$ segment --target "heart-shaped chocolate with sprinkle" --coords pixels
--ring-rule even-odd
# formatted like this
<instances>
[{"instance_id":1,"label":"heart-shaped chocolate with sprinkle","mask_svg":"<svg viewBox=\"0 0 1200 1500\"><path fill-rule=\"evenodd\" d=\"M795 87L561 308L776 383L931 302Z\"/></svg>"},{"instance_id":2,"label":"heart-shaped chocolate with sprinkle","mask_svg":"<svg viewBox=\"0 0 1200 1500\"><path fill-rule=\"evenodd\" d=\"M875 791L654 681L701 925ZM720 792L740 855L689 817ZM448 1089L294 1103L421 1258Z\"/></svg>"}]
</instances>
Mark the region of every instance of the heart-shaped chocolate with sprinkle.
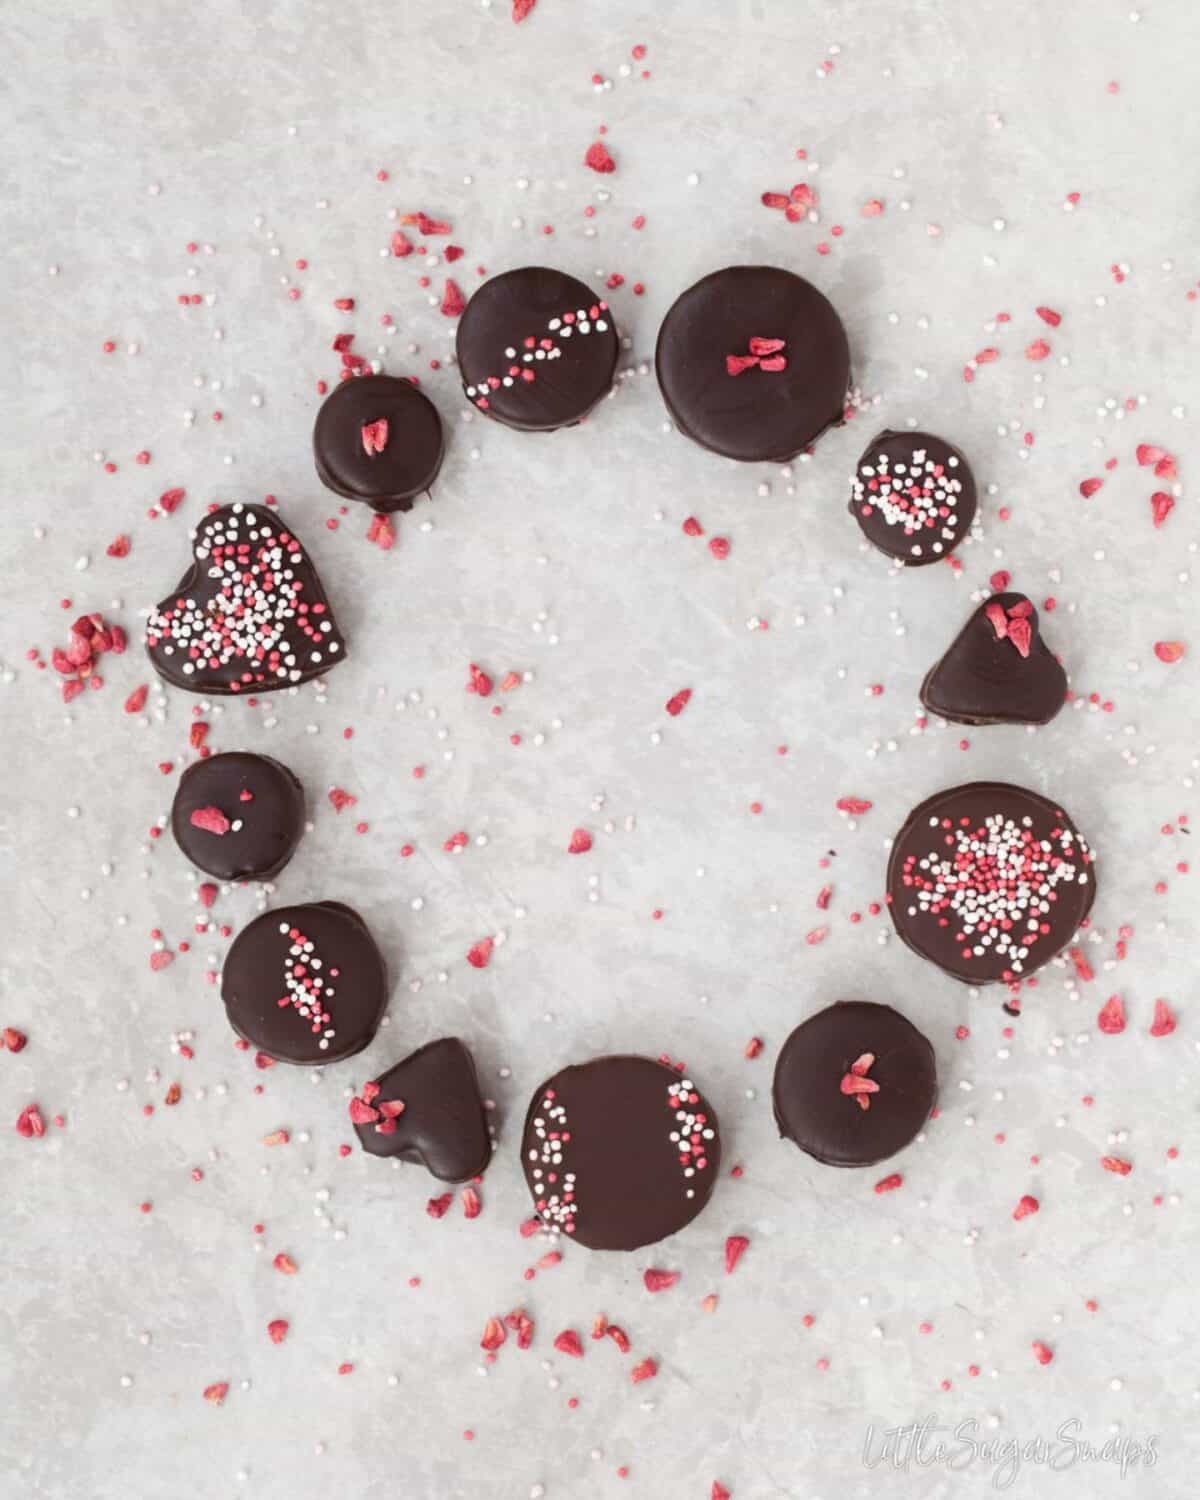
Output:
<instances>
[{"instance_id":1,"label":"heart-shaped chocolate with sprinkle","mask_svg":"<svg viewBox=\"0 0 1200 1500\"><path fill-rule=\"evenodd\" d=\"M997 593L976 609L940 661L928 672L920 692L921 703L934 714L955 722L972 725L1009 723L1046 724L1059 712L1065 701L1068 686L1065 671L1040 635L1037 610L1026 596L1015 592Z\"/></svg>"},{"instance_id":2,"label":"heart-shaped chocolate with sprinkle","mask_svg":"<svg viewBox=\"0 0 1200 1500\"><path fill-rule=\"evenodd\" d=\"M150 614L145 631L146 650L155 669L165 680L188 691L211 695L259 694L291 687L324 674L345 657L345 645L315 568L298 538L275 509L238 503L210 512L192 532L193 564L177 586Z\"/></svg>"},{"instance_id":3,"label":"heart-shaped chocolate with sprinkle","mask_svg":"<svg viewBox=\"0 0 1200 1500\"><path fill-rule=\"evenodd\" d=\"M371 1154L419 1162L437 1179L456 1184L481 1174L490 1161L492 1145L472 1057L464 1043L454 1036L428 1043L365 1087L350 1103L350 1116L363 1149Z\"/></svg>"}]
</instances>

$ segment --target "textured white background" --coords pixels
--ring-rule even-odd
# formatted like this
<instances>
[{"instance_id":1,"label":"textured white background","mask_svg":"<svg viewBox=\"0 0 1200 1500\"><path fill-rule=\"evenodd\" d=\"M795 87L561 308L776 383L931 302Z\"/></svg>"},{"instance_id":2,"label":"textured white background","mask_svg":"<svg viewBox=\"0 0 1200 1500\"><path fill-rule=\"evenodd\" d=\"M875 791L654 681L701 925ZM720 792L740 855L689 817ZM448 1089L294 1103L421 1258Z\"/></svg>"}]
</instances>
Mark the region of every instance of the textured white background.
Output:
<instances>
[{"instance_id":1,"label":"textured white background","mask_svg":"<svg viewBox=\"0 0 1200 1500\"><path fill-rule=\"evenodd\" d=\"M1088 1437L1159 1434L1156 1478L1023 1469L1014 1492L1059 1497L1191 1493L1195 1445L1193 972L1197 924L1185 838L1158 832L1193 801L1194 665L1155 662L1153 641L1194 635L1195 316L1198 11L1185 0L1062 0L949 4L545 0L519 29L501 4L43 4L5 15L2 709L4 904L0 1021L30 1032L23 1055L0 1054L0 1493L68 1500L525 1497L625 1495L703 1500L717 1477L740 1499L986 1494L992 1469L870 1474L859 1462L866 1423L998 1418L992 1437L1031 1438L1076 1415ZM121 714L125 694L152 676L135 648L69 710L23 653L65 642L64 595L127 625L176 581L204 503L275 493L317 560L352 648L326 689L208 714L214 746L266 749L302 775L315 821L277 895L349 900L374 926L395 975L389 1025L364 1059L329 1070L258 1073L232 1043L204 970L225 944L191 934L193 878L169 840L151 848L145 830L167 810L194 702L152 692L145 723ZM1005 1049L998 994L971 995L850 914L880 896L886 841L913 802L946 783L1005 776L1062 797L1101 857L1090 985L1048 969ZM531 1283L515 1141L528 1093L555 1066L611 1047L683 1056L722 1114L728 1166L708 1212L679 1241L621 1261L576 1250ZM724 464L668 430L648 361L660 316L680 289L719 264L764 259L811 275L843 312L868 411L787 477ZM407 262L383 260L392 207L451 218L459 279L544 258L597 284L613 270L631 377L584 429L535 438L466 419L453 370L429 371L453 337ZM897 1163L904 1189L876 1198L875 1176L822 1169L773 1137L768 1088L774 1052L796 1021L841 995L896 1002L930 1034L942 1073L942 1116ZM422 373L450 428L444 475L388 556L367 547L358 511L333 534L307 450L318 378L336 375L331 336L345 327L393 373ZM426 1174L339 1155L347 1086L448 1030L468 1038L496 1107L501 1143L477 1222L425 1217ZM1038 601L1077 691L1113 700L1112 713L1068 710L1047 730L911 731L920 679L997 566ZM948 566L892 578L844 514L847 472L875 427L912 419L941 431L967 451L981 484L984 537ZM605 1311L661 1368L638 1389L609 1341L574 1363L552 1354L553 1334ZM523 1302L538 1324L535 1346L477 1374L483 1321ZM1153 531L1138 441L1179 453L1178 508ZM795 148L807 147L823 222L789 227L758 195L802 179ZM535 673L495 718L462 688L470 662ZM68 1127L25 1142L8 1123L33 1098ZM160 975L148 970L152 927L196 946ZM1123 1037L1099 1036L1095 1010L1119 988L1132 1018ZM733 544L724 564L679 529L689 512ZM619 171L600 180L581 165L601 121ZM823 881L836 887L823 946L805 945ZM675 1290L651 1299L640 1284L647 1264L683 1270ZM181 511L149 523L145 509L169 485L187 486ZM1174 1037L1145 1035L1158 995L1179 1008ZM240 926L256 906L249 890L221 897L215 915ZM462 961L472 941L507 932L486 972ZM849 792L876 804L853 832L833 808ZM720 1265L731 1232L753 1239L734 1277ZM441 843L460 827L489 841L452 858ZM964 385L964 360L989 345L1002 356ZM1119 924L1133 925L1127 961L1107 973ZM360 798L338 819L324 798L335 782ZM564 854L575 825L596 835L590 856ZM1113 1148L1136 1163L1124 1180L1097 1165ZM639 42L652 79L619 76ZM695 697L676 721L661 706L685 685ZM1028 1191L1042 1212L1016 1225L1010 1209ZM1033 365L1020 352L1043 333L1054 354ZM194 1062L170 1054L181 1029L194 1030ZM223 1410L200 1399L215 1380L232 1383ZM103 548L124 529L134 551L118 563ZM270 1270L279 1249L302 1267L290 1281ZM259 1138L282 1124L293 1143L271 1153ZM264 1331L275 1316L293 1325L278 1349Z\"/></svg>"}]
</instances>

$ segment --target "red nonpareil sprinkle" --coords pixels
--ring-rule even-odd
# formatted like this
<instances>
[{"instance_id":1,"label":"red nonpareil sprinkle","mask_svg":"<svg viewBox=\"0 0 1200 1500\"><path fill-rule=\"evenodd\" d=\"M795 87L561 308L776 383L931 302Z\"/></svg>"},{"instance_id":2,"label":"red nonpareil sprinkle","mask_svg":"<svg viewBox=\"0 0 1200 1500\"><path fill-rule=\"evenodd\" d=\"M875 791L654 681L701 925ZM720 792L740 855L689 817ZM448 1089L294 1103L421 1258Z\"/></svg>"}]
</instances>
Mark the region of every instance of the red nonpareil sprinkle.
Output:
<instances>
[{"instance_id":1,"label":"red nonpareil sprinkle","mask_svg":"<svg viewBox=\"0 0 1200 1500\"><path fill-rule=\"evenodd\" d=\"M1154 654L1162 662L1166 664L1172 664L1180 660L1185 655L1185 647L1183 643L1176 641L1159 641L1154 644Z\"/></svg>"},{"instance_id":2,"label":"red nonpareil sprinkle","mask_svg":"<svg viewBox=\"0 0 1200 1500\"><path fill-rule=\"evenodd\" d=\"M584 1353L583 1346L578 1333L570 1328L559 1333L553 1341L554 1348L563 1354L575 1358L582 1358Z\"/></svg>"},{"instance_id":3,"label":"red nonpareil sprinkle","mask_svg":"<svg viewBox=\"0 0 1200 1500\"><path fill-rule=\"evenodd\" d=\"M336 812L340 814L345 808L355 806L357 802L357 798L343 789L335 786L328 791L328 799Z\"/></svg>"},{"instance_id":4,"label":"red nonpareil sprinkle","mask_svg":"<svg viewBox=\"0 0 1200 1500\"><path fill-rule=\"evenodd\" d=\"M755 1036L750 1039L745 1046L743 1054L746 1060L754 1060L761 1054L764 1048L764 1044L761 1038Z\"/></svg>"},{"instance_id":5,"label":"red nonpareil sprinkle","mask_svg":"<svg viewBox=\"0 0 1200 1500\"><path fill-rule=\"evenodd\" d=\"M128 556L131 549L130 538L125 534L120 534L106 547L106 554L110 557L119 559Z\"/></svg>"},{"instance_id":6,"label":"red nonpareil sprinkle","mask_svg":"<svg viewBox=\"0 0 1200 1500\"><path fill-rule=\"evenodd\" d=\"M1157 529L1163 525L1174 507L1175 501L1169 493L1162 491L1156 491L1150 497L1153 525Z\"/></svg>"},{"instance_id":7,"label":"red nonpareil sprinkle","mask_svg":"<svg viewBox=\"0 0 1200 1500\"><path fill-rule=\"evenodd\" d=\"M18 1115L15 1126L16 1132L25 1139L42 1138L46 1129L44 1120L38 1105L34 1103L26 1106Z\"/></svg>"},{"instance_id":8,"label":"red nonpareil sprinkle","mask_svg":"<svg viewBox=\"0 0 1200 1500\"><path fill-rule=\"evenodd\" d=\"M494 942L491 937L484 937L473 945L466 954L467 962L472 966L479 969L487 967L493 952Z\"/></svg>"},{"instance_id":9,"label":"red nonpareil sprinkle","mask_svg":"<svg viewBox=\"0 0 1200 1500\"><path fill-rule=\"evenodd\" d=\"M373 456L384 452L388 443L389 425L387 418L380 418L375 421L361 425L361 436L363 448L367 456Z\"/></svg>"},{"instance_id":10,"label":"red nonpareil sprinkle","mask_svg":"<svg viewBox=\"0 0 1200 1500\"><path fill-rule=\"evenodd\" d=\"M838 811L856 817L864 814L871 809L873 805L871 801L855 797L848 796L838 799L836 806Z\"/></svg>"},{"instance_id":11,"label":"red nonpareil sprinkle","mask_svg":"<svg viewBox=\"0 0 1200 1500\"><path fill-rule=\"evenodd\" d=\"M1161 1037L1169 1035L1176 1029L1176 1019L1167 1001L1161 998L1155 1000L1154 1014L1149 1033L1152 1037Z\"/></svg>"},{"instance_id":12,"label":"red nonpareil sprinkle","mask_svg":"<svg viewBox=\"0 0 1200 1500\"><path fill-rule=\"evenodd\" d=\"M287 1336L289 1329L289 1321L282 1319L275 1319L267 1324L267 1333L272 1343L277 1345L282 1343Z\"/></svg>"},{"instance_id":13,"label":"red nonpareil sprinkle","mask_svg":"<svg viewBox=\"0 0 1200 1500\"><path fill-rule=\"evenodd\" d=\"M598 173L607 174L616 171L616 163L604 143L598 141L590 145L585 154L584 161L585 166Z\"/></svg>"},{"instance_id":14,"label":"red nonpareil sprinkle","mask_svg":"<svg viewBox=\"0 0 1200 1500\"><path fill-rule=\"evenodd\" d=\"M477 1218L482 1210L482 1202L479 1194L473 1186L467 1186L461 1189L460 1198L464 1215L469 1220Z\"/></svg>"},{"instance_id":15,"label":"red nonpareil sprinkle","mask_svg":"<svg viewBox=\"0 0 1200 1500\"><path fill-rule=\"evenodd\" d=\"M1038 1212L1040 1207L1039 1200L1030 1195L1023 1195L1012 1212L1013 1220L1019 1221Z\"/></svg>"},{"instance_id":16,"label":"red nonpareil sprinkle","mask_svg":"<svg viewBox=\"0 0 1200 1500\"><path fill-rule=\"evenodd\" d=\"M217 807L207 806L193 810L189 819L191 826L207 831L217 836L222 836L229 831L231 825L230 821Z\"/></svg>"},{"instance_id":17,"label":"red nonpareil sprinkle","mask_svg":"<svg viewBox=\"0 0 1200 1500\"><path fill-rule=\"evenodd\" d=\"M692 691L689 687L679 691L666 701L665 708L667 713L673 717L677 717L687 705L692 695Z\"/></svg>"},{"instance_id":18,"label":"red nonpareil sprinkle","mask_svg":"<svg viewBox=\"0 0 1200 1500\"><path fill-rule=\"evenodd\" d=\"M578 854L590 851L593 844L592 837L589 832L581 828L577 828L572 832L566 851L571 854Z\"/></svg>"},{"instance_id":19,"label":"red nonpareil sprinkle","mask_svg":"<svg viewBox=\"0 0 1200 1500\"><path fill-rule=\"evenodd\" d=\"M729 556L731 545L728 539L724 537L718 536L711 538L708 545L711 555L718 560L724 560Z\"/></svg>"},{"instance_id":20,"label":"red nonpareil sprinkle","mask_svg":"<svg viewBox=\"0 0 1200 1500\"><path fill-rule=\"evenodd\" d=\"M682 524L682 529L685 534L692 537L697 537L704 534L704 528L698 519L693 516L689 516Z\"/></svg>"},{"instance_id":21,"label":"red nonpareil sprinkle","mask_svg":"<svg viewBox=\"0 0 1200 1500\"><path fill-rule=\"evenodd\" d=\"M429 1199L426 1205L426 1214L433 1219L441 1219L448 1211L453 1201L453 1192L448 1192L440 1196Z\"/></svg>"},{"instance_id":22,"label":"red nonpareil sprinkle","mask_svg":"<svg viewBox=\"0 0 1200 1500\"><path fill-rule=\"evenodd\" d=\"M506 1340L507 1334L503 1321L495 1317L490 1317L486 1322L483 1334L480 1340L480 1347L488 1352L492 1352L501 1347Z\"/></svg>"},{"instance_id":23,"label":"red nonpareil sprinkle","mask_svg":"<svg viewBox=\"0 0 1200 1500\"><path fill-rule=\"evenodd\" d=\"M633 1367L630 1373L631 1383L637 1384L653 1378L657 1373L657 1364L652 1358L645 1358Z\"/></svg>"},{"instance_id":24,"label":"red nonpareil sprinkle","mask_svg":"<svg viewBox=\"0 0 1200 1500\"><path fill-rule=\"evenodd\" d=\"M1107 1171L1116 1175L1127 1176L1133 1169L1132 1163L1124 1159L1113 1156L1103 1156L1100 1165Z\"/></svg>"},{"instance_id":25,"label":"red nonpareil sprinkle","mask_svg":"<svg viewBox=\"0 0 1200 1500\"><path fill-rule=\"evenodd\" d=\"M447 278L445 282L443 296L439 311L446 317L459 317L466 308L466 299L460 287L452 278Z\"/></svg>"},{"instance_id":26,"label":"red nonpareil sprinkle","mask_svg":"<svg viewBox=\"0 0 1200 1500\"><path fill-rule=\"evenodd\" d=\"M1028 344L1024 352L1026 359L1035 362L1041 361L1048 357L1051 352L1051 346L1046 340L1039 338Z\"/></svg>"},{"instance_id":27,"label":"red nonpareil sprinkle","mask_svg":"<svg viewBox=\"0 0 1200 1500\"><path fill-rule=\"evenodd\" d=\"M1099 490L1103 485L1104 479L1096 477L1090 477L1081 482L1079 486L1079 492L1085 499L1089 498Z\"/></svg>"},{"instance_id":28,"label":"red nonpareil sprinkle","mask_svg":"<svg viewBox=\"0 0 1200 1500\"><path fill-rule=\"evenodd\" d=\"M182 502L186 495L186 490L182 487L167 489L160 496L157 503L159 508L166 514L172 514Z\"/></svg>"},{"instance_id":29,"label":"red nonpareil sprinkle","mask_svg":"<svg viewBox=\"0 0 1200 1500\"><path fill-rule=\"evenodd\" d=\"M140 713L146 702L148 694L148 686L143 684L133 690L126 699L124 705L124 711L131 715Z\"/></svg>"},{"instance_id":30,"label":"red nonpareil sprinkle","mask_svg":"<svg viewBox=\"0 0 1200 1500\"><path fill-rule=\"evenodd\" d=\"M643 1282L647 1291L651 1293L658 1293L670 1289L676 1285L680 1279L681 1272L655 1268L647 1268L643 1274Z\"/></svg>"},{"instance_id":31,"label":"red nonpareil sprinkle","mask_svg":"<svg viewBox=\"0 0 1200 1500\"><path fill-rule=\"evenodd\" d=\"M898 1189L903 1183L902 1174L896 1173L885 1177L877 1182L874 1187L874 1193L881 1194Z\"/></svg>"},{"instance_id":32,"label":"red nonpareil sprinkle","mask_svg":"<svg viewBox=\"0 0 1200 1500\"><path fill-rule=\"evenodd\" d=\"M230 1387L228 1382L217 1382L206 1387L203 1392L203 1399L210 1404L220 1407L224 1403Z\"/></svg>"},{"instance_id":33,"label":"red nonpareil sprinkle","mask_svg":"<svg viewBox=\"0 0 1200 1500\"><path fill-rule=\"evenodd\" d=\"M1054 1358L1053 1352L1047 1345L1040 1341L1034 1341L1031 1346L1034 1355L1038 1363L1042 1365L1048 1365Z\"/></svg>"},{"instance_id":34,"label":"red nonpareil sprinkle","mask_svg":"<svg viewBox=\"0 0 1200 1500\"><path fill-rule=\"evenodd\" d=\"M749 1238L743 1235L733 1235L726 1238L724 1249L724 1268L727 1275L733 1272L750 1244Z\"/></svg>"},{"instance_id":35,"label":"red nonpareil sprinkle","mask_svg":"<svg viewBox=\"0 0 1200 1500\"><path fill-rule=\"evenodd\" d=\"M476 664L472 662L469 666L469 678L465 688L468 693L473 693L485 698L489 696L493 689L493 679Z\"/></svg>"},{"instance_id":36,"label":"red nonpareil sprinkle","mask_svg":"<svg viewBox=\"0 0 1200 1500\"><path fill-rule=\"evenodd\" d=\"M1097 1023L1101 1033L1113 1035L1123 1032L1126 1026L1126 1018L1122 998L1118 995L1113 995L1106 1002L1099 1012L1097 1018Z\"/></svg>"},{"instance_id":37,"label":"red nonpareil sprinkle","mask_svg":"<svg viewBox=\"0 0 1200 1500\"><path fill-rule=\"evenodd\" d=\"M2 1045L14 1053L20 1053L27 1044L27 1038L24 1033L13 1027L5 1027L0 1035L2 1039Z\"/></svg>"},{"instance_id":38,"label":"red nonpareil sprinkle","mask_svg":"<svg viewBox=\"0 0 1200 1500\"><path fill-rule=\"evenodd\" d=\"M513 0L512 7L512 19L515 24L520 24L530 15L536 6L537 0Z\"/></svg>"},{"instance_id":39,"label":"red nonpareil sprinkle","mask_svg":"<svg viewBox=\"0 0 1200 1500\"><path fill-rule=\"evenodd\" d=\"M278 1273L290 1276L298 1273L298 1266L291 1256L284 1252L278 1252L271 1263Z\"/></svg>"}]
</instances>

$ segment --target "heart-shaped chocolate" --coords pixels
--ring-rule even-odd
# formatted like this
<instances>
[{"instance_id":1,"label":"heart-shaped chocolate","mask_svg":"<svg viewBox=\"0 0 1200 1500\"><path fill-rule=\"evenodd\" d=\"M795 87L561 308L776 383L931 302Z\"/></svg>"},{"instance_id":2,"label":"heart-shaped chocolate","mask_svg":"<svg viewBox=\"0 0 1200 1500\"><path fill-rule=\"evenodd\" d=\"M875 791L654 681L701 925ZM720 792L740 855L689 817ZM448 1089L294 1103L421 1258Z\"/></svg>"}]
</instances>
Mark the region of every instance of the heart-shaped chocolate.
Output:
<instances>
[{"instance_id":1,"label":"heart-shaped chocolate","mask_svg":"<svg viewBox=\"0 0 1200 1500\"><path fill-rule=\"evenodd\" d=\"M299 540L274 509L238 503L213 511L192 531L193 564L172 593L158 604L147 621L145 645L153 667L167 681L190 692L212 695L258 694L283 689L320 676L345 657L345 645L315 568Z\"/></svg>"},{"instance_id":2,"label":"heart-shaped chocolate","mask_svg":"<svg viewBox=\"0 0 1200 1500\"><path fill-rule=\"evenodd\" d=\"M919 694L925 707L942 718L969 725L1020 723L1039 725L1049 722L1063 707L1067 691L1066 672L1040 636L1037 611L1029 599L1018 592L996 593L974 612L939 662L928 672Z\"/></svg>"},{"instance_id":3,"label":"heart-shaped chocolate","mask_svg":"<svg viewBox=\"0 0 1200 1500\"><path fill-rule=\"evenodd\" d=\"M435 1178L456 1184L482 1174L491 1157L492 1145L472 1057L464 1043L454 1036L428 1043L369 1084L351 1101L350 1116L363 1149L373 1155L420 1162Z\"/></svg>"}]
</instances>

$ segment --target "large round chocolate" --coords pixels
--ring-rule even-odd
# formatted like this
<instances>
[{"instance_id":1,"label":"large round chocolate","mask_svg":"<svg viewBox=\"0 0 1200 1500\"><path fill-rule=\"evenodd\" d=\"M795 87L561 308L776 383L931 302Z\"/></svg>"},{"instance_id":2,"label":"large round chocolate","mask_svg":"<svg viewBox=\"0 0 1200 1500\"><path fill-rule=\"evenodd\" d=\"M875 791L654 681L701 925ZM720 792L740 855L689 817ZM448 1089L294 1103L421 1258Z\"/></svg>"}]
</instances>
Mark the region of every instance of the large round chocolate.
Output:
<instances>
[{"instance_id":1,"label":"large round chocolate","mask_svg":"<svg viewBox=\"0 0 1200 1500\"><path fill-rule=\"evenodd\" d=\"M238 1034L277 1060L298 1064L325 1064L350 1056L367 1046L376 1033L387 1002L387 985L383 959L364 921L349 907L333 901L272 909L257 918L238 935L228 953L222 975L222 995L230 1023Z\"/></svg>"},{"instance_id":2,"label":"large round chocolate","mask_svg":"<svg viewBox=\"0 0 1200 1500\"><path fill-rule=\"evenodd\" d=\"M933 434L915 431L899 432L888 430L879 434L860 457L852 483L848 507L866 538L881 552L908 566L926 565L948 557L968 532L977 510L976 483L965 458L957 448Z\"/></svg>"},{"instance_id":3,"label":"large round chocolate","mask_svg":"<svg viewBox=\"0 0 1200 1500\"><path fill-rule=\"evenodd\" d=\"M850 374L849 350L845 330L832 304L813 285L785 269L767 266L735 266L712 273L681 294L664 318L657 341L656 370L663 396L677 427L702 446L731 458L745 461L788 460L813 443L827 428L842 421Z\"/></svg>"},{"instance_id":4,"label":"large round chocolate","mask_svg":"<svg viewBox=\"0 0 1200 1500\"><path fill-rule=\"evenodd\" d=\"M541 1224L593 1249L633 1250L676 1233L698 1215L710 1198L719 1166L720 1148L716 1114L689 1079L661 1062L633 1055L614 1055L566 1068L543 1083L531 1100L523 1133L521 1161Z\"/></svg>"},{"instance_id":5,"label":"large round chocolate","mask_svg":"<svg viewBox=\"0 0 1200 1500\"><path fill-rule=\"evenodd\" d=\"M210 511L191 533L193 562L174 590L151 611L144 634L147 653L154 668L169 683L195 693L210 695L259 694L291 687L320 676L345 658L345 644L314 566L297 537L274 509L239 502Z\"/></svg>"},{"instance_id":6,"label":"large round chocolate","mask_svg":"<svg viewBox=\"0 0 1200 1500\"><path fill-rule=\"evenodd\" d=\"M943 791L916 807L894 840L887 873L887 902L897 930L907 945L957 979L975 985L998 982L1015 983L1031 975L1070 942L1092 906L1095 892L1094 859L1087 843L1061 808L1032 791L1004 783L978 782Z\"/></svg>"},{"instance_id":7,"label":"large round chocolate","mask_svg":"<svg viewBox=\"0 0 1200 1500\"><path fill-rule=\"evenodd\" d=\"M422 1163L434 1177L454 1184L482 1174L491 1159L492 1143L471 1053L458 1037L446 1037L427 1044L370 1083L351 1101L350 1116L363 1149L371 1154Z\"/></svg>"},{"instance_id":8,"label":"large round chocolate","mask_svg":"<svg viewBox=\"0 0 1200 1500\"><path fill-rule=\"evenodd\" d=\"M919 694L925 708L945 719L971 725L1018 723L1040 725L1048 722L1062 709L1068 689L1065 671L1040 635L1038 611L1027 597L1015 592L997 593L977 607L941 659L929 670Z\"/></svg>"},{"instance_id":9,"label":"large round chocolate","mask_svg":"<svg viewBox=\"0 0 1200 1500\"><path fill-rule=\"evenodd\" d=\"M304 795L300 782L288 768L272 758L245 752L227 752L198 761L183 772L171 811L171 830L180 849L194 865L223 881L269 880L279 873L292 857L304 829Z\"/></svg>"},{"instance_id":10,"label":"large round chocolate","mask_svg":"<svg viewBox=\"0 0 1200 1500\"><path fill-rule=\"evenodd\" d=\"M934 1052L926 1037L901 1014L887 1005L852 1000L831 1005L797 1027L786 1040L776 1064L773 1086L774 1115L780 1132L822 1163L842 1167L866 1166L889 1158L911 1142L924 1125L935 1103L937 1082Z\"/></svg>"},{"instance_id":11,"label":"large round chocolate","mask_svg":"<svg viewBox=\"0 0 1200 1500\"><path fill-rule=\"evenodd\" d=\"M316 469L321 482L340 496L369 503L378 512L411 511L417 496L430 488L440 469L444 448L442 423L435 405L409 380L382 375L370 375L344 380L323 402L314 424L313 445Z\"/></svg>"},{"instance_id":12,"label":"large round chocolate","mask_svg":"<svg viewBox=\"0 0 1200 1500\"><path fill-rule=\"evenodd\" d=\"M477 408L506 425L523 431L547 431L581 421L612 387L618 352L618 338L608 304L576 278L546 267L525 267L488 279L471 297L457 327L456 352L465 394Z\"/></svg>"}]
</instances>

